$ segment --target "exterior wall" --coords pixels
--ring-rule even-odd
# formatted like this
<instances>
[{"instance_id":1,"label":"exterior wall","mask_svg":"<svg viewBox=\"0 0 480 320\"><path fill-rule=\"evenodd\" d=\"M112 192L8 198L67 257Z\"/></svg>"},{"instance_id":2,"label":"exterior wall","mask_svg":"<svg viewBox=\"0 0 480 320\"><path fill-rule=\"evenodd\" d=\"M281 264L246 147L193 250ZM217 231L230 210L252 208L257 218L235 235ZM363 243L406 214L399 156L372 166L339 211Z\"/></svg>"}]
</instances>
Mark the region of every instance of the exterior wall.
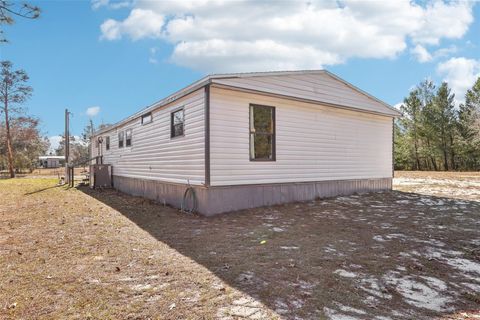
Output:
<instances>
[{"instance_id":1,"label":"exterior wall","mask_svg":"<svg viewBox=\"0 0 480 320\"><path fill-rule=\"evenodd\" d=\"M392 178L375 179L343 180L333 181L275 184L214 187L194 186L198 204L198 213L209 216L221 213L264 206L268 206L301 201L308 201L320 198L352 194L358 192L369 192L392 189ZM183 194L188 186L160 181L114 176L114 184L117 189L126 193L151 199L161 204L166 204L181 209Z\"/></svg>"},{"instance_id":2,"label":"exterior wall","mask_svg":"<svg viewBox=\"0 0 480 320\"><path fill-rule=\"evenodd\" d=\"M40 157L39 158L39 165L44 168L57 168L62 166L65 164L65 160L60 157L55 157L57 156L51 157L46 157L42 156Z\"/></svg>"},{"instance_id":3,"label":"exterior wall","mask_svg":"<svg viewBox=\"0 0 480 320\"><path fill-rule=\"evenodd\" d=\"M388 116L380 116L273 97L212 87L210 94L210 170L212 186L283 183L295 182L392 178L392 118ZM249 103L276 106L276 161L254 162L249 160Z\"/></svg>"},{"instance_id":4,"label":"exterior wall","mask_svg":"<svg viewBox=\"0 0 480 320\"><path fill-rule=\"evenodd\" d=\"M197 185L205 184L205 137L204 114L205 110L204 93L204 87L190 94L161 108L152 111L153 122L142 125L140 116L126 124L101 134L104 141L101 145L104 163L113 165L114 176L178 183ZM171 112L177 110L184 107L185 119L185 127L184 136L171 138L170 133ZM132 147L118 148L118 132L127 129L132 129ZM99 155L95 140L92 140L92 157ZM110 136L110 150L105 149L105 136Z\"/></svg>"},{"instance_id":5,"label":"exterior wall","mask_svg":"<svg viewBox=\"0 0 480 320\"><path fill-rule=\"evenodd\" d=\"M95 137L92 144L92 156L103 155L104 164L112 164L114 186L122 192L144 197L179 208L188 182L194 187L198 201L198 212L207 215L238 210L354 193L392 189L392 116L378 115L268 95L270 93L316 101L322 98L327 103L356 107L373 112L384 112L387 107L328 75L307 74L300 75L215 79L210 88L209 103L209 137L205 136L206 129L205 106L206 97L204 87L176 101L152 111L153 121L142 126L140 116L102 134L104 141L100 150L96 148ZM276 161L249 161L249 107L251 103L276 107ZM185 136L170 139L171 112L183 107L185 111ZM118 148L118 132L132 128L132 147ZM226 88L227 85L250 90L264 90L267 94L240 91ZM210 186L205 185L205 173L209 166ZM105 139L110 136L110 150L105 150Z\"/></svg>"},{"instance_id":6,"label":"exterior wall","mask_svg":"<svg viewBox=\"0 0 480 320\"><path fill-rule=\"evenodd\" d=\"M59 167L59 163L60 163L58 159L49 159L51 158L47 159L47 167L50 168L55 168Z\"/></svg>"},{"instance_id":7,"label":"exterior wall","mask_svg":"<svg viewBox=\"0 0 480 320\"><path fill-rule=\"evenodd\" d=\"M389 109L382 103L351 87L327 73L306 73L304 74L299 74L268 76L235 77L224 79L214 79L213 83L223 84L225 85L265 92L287 96L294 97L327 103L361 109L375 112L395 114L395 111Z\"/></svg>"}]
</instances>

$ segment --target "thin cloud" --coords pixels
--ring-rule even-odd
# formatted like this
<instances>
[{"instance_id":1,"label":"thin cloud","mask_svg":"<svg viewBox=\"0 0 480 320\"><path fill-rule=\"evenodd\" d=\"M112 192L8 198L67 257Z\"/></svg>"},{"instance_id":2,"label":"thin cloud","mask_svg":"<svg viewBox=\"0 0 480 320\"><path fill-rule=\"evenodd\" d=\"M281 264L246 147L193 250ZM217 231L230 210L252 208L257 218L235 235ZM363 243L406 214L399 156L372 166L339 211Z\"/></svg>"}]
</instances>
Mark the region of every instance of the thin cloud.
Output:
<instances>
[{"instance_id":1,"label":"thin cloud","mask_svg":"<svg viewBox=\"0 0 480 320\"><path fill-rule=\"evenodd\" d=\"M101 0L91 0L91 5L93 10L97 10L103 7L106 7L110 9L119 9L129 7L133 5L133 1L128 0L122 1Z\"/></svg>"},{"instance_id":2,"label":"thin cloud","mask_svg":"<svg viewBox=\"0 0 480 320\"><path fill-rule=\"evenodd\" d=\"M149 63L154 64L158 64L158 58L157 60L156 56L158 49L154 47L152 48L150 48L150 50Z\"/></svg>"},{"instance_id":3,"label":"thin cloud","mask_svg":"<svg viewBox=\"0 0 480 320\"><path fill-rule=\"evenodd\" d=\"M441 48L436 50L431 53L423 46L421 45L416 45L415 47L410 50L410 52L415 58L419 63L431 62L434 60L447 57L457 52L458 50L456 46L452 45L448 47Z\"/></svg>"},{"instance_id":4,"label":"thin cloud","mask_svg":"<svg viewBox=\"0 0 480 320\"><path fill-rule=\"evenodd\" d=\"M87 108L86 113L87 116L91 117L95 117L100 111L100 107L96 106L91 107Z\"/></svg>"},{"instance_id":5,"label":"thin cloud","mask_svg":"<svg viewBox=\"0 0 480 320\"><path fill-rule=\"evenodd\" d=\"M431 61L433 58L433 57L424 46L418 44L412 49L411 50L412 55L421 63L423 63Z\"/></svg>"}]
</instances>

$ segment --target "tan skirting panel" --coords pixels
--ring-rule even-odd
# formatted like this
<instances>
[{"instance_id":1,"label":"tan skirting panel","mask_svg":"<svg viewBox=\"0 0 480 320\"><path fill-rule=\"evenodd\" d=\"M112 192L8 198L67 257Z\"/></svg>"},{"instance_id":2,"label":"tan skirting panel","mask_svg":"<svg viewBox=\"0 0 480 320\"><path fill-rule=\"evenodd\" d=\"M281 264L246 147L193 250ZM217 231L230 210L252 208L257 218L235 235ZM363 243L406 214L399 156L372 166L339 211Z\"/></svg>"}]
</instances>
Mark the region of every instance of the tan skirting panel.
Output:
<instances>
[{"instance_id":1,"label":"tan skirting panel","mask_svg":"<svg viewBox=\"0 0 480 320\"><path fill-rule=\"evenodd\" d=\"M363 192L369 192L385 190L392 190L392 178L380 178L375 179L341 180L297 183L250 185L213 187L194 186L198 202L198 212L207 216L244 209L281 204L302 201L307 201L316 199ZM129 194L143 197L178 208L181 207L182 199L187 186L182 184L176 184L159 181L114 176L114 185L116 189Z\"/></svg>"}]
</instances>

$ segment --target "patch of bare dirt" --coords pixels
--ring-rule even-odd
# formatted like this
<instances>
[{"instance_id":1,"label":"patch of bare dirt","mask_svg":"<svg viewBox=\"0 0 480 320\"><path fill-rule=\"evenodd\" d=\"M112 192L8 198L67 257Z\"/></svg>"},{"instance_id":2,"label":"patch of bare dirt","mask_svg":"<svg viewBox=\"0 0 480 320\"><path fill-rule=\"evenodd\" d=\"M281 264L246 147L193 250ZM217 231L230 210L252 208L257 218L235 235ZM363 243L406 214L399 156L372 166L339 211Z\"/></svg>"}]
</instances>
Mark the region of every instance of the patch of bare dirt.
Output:
<instances>
[{"instance_id":1,"label":"patch of bare dirt","mask_svg":"<svg viewBox=\"0 0 480 320\"><path fill-rule=\"evenodd\" d=\"M395 189L400 191L411 192L428 195L439 196L451 198L471 200L480 200L480 172L446 172L398 171L395 172L394 185Z\"/></svg>"}]
</instances>

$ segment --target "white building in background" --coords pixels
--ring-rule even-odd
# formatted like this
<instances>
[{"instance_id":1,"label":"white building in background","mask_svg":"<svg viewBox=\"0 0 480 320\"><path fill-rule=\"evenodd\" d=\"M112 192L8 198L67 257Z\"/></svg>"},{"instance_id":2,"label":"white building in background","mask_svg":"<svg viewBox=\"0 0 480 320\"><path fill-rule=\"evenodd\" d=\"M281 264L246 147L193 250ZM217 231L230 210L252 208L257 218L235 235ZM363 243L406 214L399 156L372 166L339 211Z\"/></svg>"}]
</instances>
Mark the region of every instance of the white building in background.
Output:
<instances>
[{"instance_id":1,"label":"white building in background","mask_svg":"<svg viewBox=\"0 0 480 320\"><path fill-rule=\"evenodd\" d=\"M43 168L57 168L63 166L65 162L65 157L63 156L59 156L47 155L45 156L40 156L39 159L39 166Z\"/></svg>"},{"instance_id":2,"label":"white building in background","mask_svg":"<svg viewBox=\"0 0 480 320\"><path fill-rule=\"evenodd\" d=\"M357 192L391 189L393 168L393 119L401 115L397 110L327 71L326 70L210 75L114 125L96 132L93 137L92 156L103 155L103 163L112 165L114 187L122 191L179 207L186 188L191 185L195 190L199 212L208 215L235 210Z\"/></svg>"}]
</instances>

